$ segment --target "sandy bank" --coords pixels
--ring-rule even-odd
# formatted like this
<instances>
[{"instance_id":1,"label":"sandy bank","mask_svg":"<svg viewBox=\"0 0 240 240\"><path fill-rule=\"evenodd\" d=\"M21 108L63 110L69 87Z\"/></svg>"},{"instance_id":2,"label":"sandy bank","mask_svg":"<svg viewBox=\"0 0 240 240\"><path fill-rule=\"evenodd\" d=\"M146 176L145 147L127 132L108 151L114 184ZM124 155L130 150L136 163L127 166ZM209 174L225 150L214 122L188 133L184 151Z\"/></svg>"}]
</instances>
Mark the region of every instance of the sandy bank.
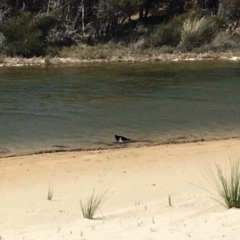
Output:
<instances>
[{"instance_id":1,"label":"sandy bank","mask_svg":"<svg viewBox=\"0 0 240 240\"><path fill-rule=\"evenodd\" d=\"M78 152L47 154L18 157L4 159L0 161L0 232L2 239L35 239L107 239L111 240L116 239L191 239L239 239L240 233L239 223L240 219L239 209L227 210L222 206L209 198L210 194L199 186L212 190L202 173L204 166L213 166L215 161L224 165L230 158L235 159L239 157L239 148L240 140L236 139L231 140L148 147L119 149L100 151ZM79 201L84 200L92 193L94 188L97 193L107 189L107 198L94 220L87 220L82 217ZM49 185L53 188L53 201L46 200ZM168 198L170 194L173 206L168 207Z\"/></svg>"},{"instance_id":2,"label":"sandy bank","mask_svg":"<svg viewBox=\"0 0 240 240\"><path fill-rule=\"evenodd\" d=\"M76 65L88 63L92 63L115 62L138 62L157 61L168 62L175 61L173 62L180 61L190 61L213 60L219 60L240 61L240 53L206 53L200 54L192 53L188 53L184 54L182 53L180 54L165 54L146 56L148 55L130 56L132 55L121 57L111 57L104 59L87 59L65 58L61 58L55 57L51 58L47 57L43 58L33 58L29 59L17 57L16 58L2 57L0 63L0 67L7 67L34 66L57 65Z\"/></svg>"}]
</instances>

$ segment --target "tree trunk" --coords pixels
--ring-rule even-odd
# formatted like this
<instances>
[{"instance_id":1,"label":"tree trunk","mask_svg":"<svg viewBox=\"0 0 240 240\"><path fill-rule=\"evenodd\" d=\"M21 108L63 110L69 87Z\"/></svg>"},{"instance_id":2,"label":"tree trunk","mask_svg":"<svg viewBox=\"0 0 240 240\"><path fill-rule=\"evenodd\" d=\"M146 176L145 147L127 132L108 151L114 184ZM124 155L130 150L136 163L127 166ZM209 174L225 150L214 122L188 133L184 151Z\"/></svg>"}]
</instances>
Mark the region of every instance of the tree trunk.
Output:
<instances>
[{"instance_id":1,"label":"tree trunk","mask_svg":"<svg viewBox=\"0 0 240 240\"><path fill-rule=\"evenodd\" d=\"M85 37L85 11L84 4L84 0L82 0L82 9L81 7L82 11L82 32Z\"/></svg>"},{"instance_id":2,"label":"tree trunk","mask_svg":"<svg viewBox=\"0 0 240 240\"><path fill-rule=\"evenodd\" d=\"M143 20L143 13L144 9L142 8L140 8L139 11L139 20Z\"/></svg>"}]
</instances>

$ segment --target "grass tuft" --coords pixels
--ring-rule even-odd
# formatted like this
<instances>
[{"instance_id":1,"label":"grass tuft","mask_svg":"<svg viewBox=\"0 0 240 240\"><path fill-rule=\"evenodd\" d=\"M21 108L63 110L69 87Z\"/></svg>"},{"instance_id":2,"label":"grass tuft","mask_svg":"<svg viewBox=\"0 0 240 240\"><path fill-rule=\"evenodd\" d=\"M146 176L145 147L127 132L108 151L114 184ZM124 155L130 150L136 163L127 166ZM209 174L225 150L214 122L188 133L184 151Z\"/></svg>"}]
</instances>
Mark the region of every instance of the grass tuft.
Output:
<instances>
[{"instance_id":1,"label":"grass tuft","mask_svg":"<svg viewBox=\"0 0 240 240\"><path fill-rule=\"evenodd\" d=\"M49 187L48 188L47 200L51 201L53 197L53 188Z\"/></svg>"},{"instance_id":2,"label":"grass tuft","mask_svg":"<svg viewBox=\"0 0 240 240\"><path fill-rule=\"evenodd\" d=\"M215 195L213 199L220 203L228 208L240 208L240 161L231 161L230 159L229 167L225 169L218 164L215 164L216 169L215 173L211 168L207 168L206 171L207 174L205 176L209 182L210 182L213 187L215 191Z\"/></svg>"},{"instance_id":3,"label":"grass tuft","mask_svg":"<svg viewBox=\"0 0 240 240\"><path fill-rule=\"evenodd\" d=\"M188 50L190 50L203 44L211 42L215 36L216 33L215 20L212 18L203 17L199 19L197 18L192 18L194 19L189 18L184 21L183 24L181 32L181 42L180 44L186 48Z\"/></svg>"},{"instance_id":4,"label":"grass tuft","mask_svg":"<svg viewBox=\"0 0 240 240\"><path fill-rule=\"evenodd\" d=\"M80 199L81 210L84 218L90 219L94 219L93 218L96 212L99 208L100 206L103 202L106 195L106 191L101 194L95 194L95 190L94 190L90 198L88 198L86 203L83 203Z\"/></svg>"},{"instance_id":5,"label":"grass tuft","mask_svg":"<svg viewBox=\"0 0 240 240\"><path fill-rule=\"evenodd\" d=\"M237 47L237 43L231 38L231 35L230 35L225 32L219 32L214 39L212 43L212 47L216 49L225 49Z\"/></svg>"}]
</instances>

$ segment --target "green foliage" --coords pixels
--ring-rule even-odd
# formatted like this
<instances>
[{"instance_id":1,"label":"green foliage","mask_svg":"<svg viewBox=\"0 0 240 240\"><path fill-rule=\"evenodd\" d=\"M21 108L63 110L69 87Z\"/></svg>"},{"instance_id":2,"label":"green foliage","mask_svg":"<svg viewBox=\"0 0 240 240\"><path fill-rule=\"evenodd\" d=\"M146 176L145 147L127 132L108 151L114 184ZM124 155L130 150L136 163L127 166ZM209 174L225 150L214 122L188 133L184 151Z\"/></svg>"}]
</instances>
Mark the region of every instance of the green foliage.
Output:
<instances>
[{"instance_id":1,"label":"green foliage","mask_svg":"<svg viewBox=\"0 0 240 240\"><path fill-rule=\"evenodd\" d=\"M49 30L54 27L58 22L59 24L60 17L60 13L57 11L51 11L53 12L46 13L42 13L38 14L32 19L31 26L32 27L35 29L39 29L43 34L45 36L47 35Z\"/></svg>"},{"instance_id":2,"label":"green foliage","mask_svg":"<svg viewBox=\"0 0 240 240\"><path fill-rule=\"evenodd\" d=\"M235 21L239 20L240 14L240 0L226 0L222 2L221 12L220 10L222 16L228 19Z\"/></svg>"},{"instance_id":3,"label":"green foliage","mask_svg":"<svg viewBox=\"0 0 240 240\"><path fill-rule=\"evenodd\" d=\"M179 25L174 23L174 21L171 21L171 22L164 24L160 25L151 35L149 41L150 39L151 45L153 45L155 47L166 45L173 46L177 46L180 41L180 36L181 38L180 31L180 27Z\"/></svg>"},{"instance_id":4,"label":"green foliage","mask_svg":"<svg viewBox=\"0 0 240 240\"><path fill-rule=\"evenodd\" d=\"M218 30L222 30L225 29L228 24L228 23L227 19L225 19L223 18L218 16L214 16L213 18L212 16L212 19L215 23L215 28L218 32Z\"/></svg>"},{"instance_id":5,"label":"green foliage","mask_svg":"<svg viewBox=\"0 0 240 240\"><path fill-rule=\"evenodd\" d=\"M216 173L211 169L208 168L206 172L207 172L206 178L207 178L213 187L217 195L218 196L213 199L219 202L228 208L240 208L240 162L239 160L237 161L230 161L230 164L228 169L223 168L219 165L217 164L215 165L216 169Z\"/></svg>"},{"instance_id":6,"label":"green foliage","mask_svg":"<svg viewBox=\"0 0 240 240\"><path fill-rule=\"evenodd\" d=\"M60 50L61 49L57 46L48 46L45 51L45 55L52 57L53 57L57 56Z\"/></svg>"},{"instance_id":7,"label":"green foliage","mask_svg":"<svg viewBox=\"0 0 240 240\"><path fill-rule=\"evenodd\" d=\"M149 38L150 44L151 45L155 47L162 46L166 45L175 47L176 46L180 43L181 39L181 32L182 26L185 20L188 19L193 19L201 16L201 12L194 11L190 11L190 12L180 15L179 16L172 19L165 23L158 25L155 29L151 34Z\"/></svg>"},{"instance_id":8,"label":"green foliage","mask_svg":"<svg viewBox=\"0 0 240 240\"><path fill-rule=\"evenodd\" d=\"M113 6L124 12L128 15L128 14L132 14L139 10L139 8L141 5L143 1L141 0L113 0L112 2Z\"/></svg>"},{"instance_id":9,"label":"green foliage","mask_svg":"<svg viewBox=\"0 0 240 240\"><path fill-rule=\"evenodd\" d=\"M91 196L84 205L82 202L83 201L80 201L81 209L82 213L84 218L91 219L93 219L94 216L97 210L98 210L104 199L106 192L103 193L99 195L95 195L95 191L94 190Z\"/></svg>"},{"instance_id":10,"label":"green foliage","mask_svg":"<svg viewBox=\"0 0 240 240\"><path fill-rule=\"evenodd\" d=\"M15 1L5 1L0 7L0 47L0 53L12 56L19 55L25 57L39 56L43 55L56 56L63 46L71 46L81 40L82 41L102 46L101 44L110 41L117 43L125 43L124 47L133 46L133 50L145 49L151 47L163 47L163 49L171 49L189 51L206 47L212 48L217 50L218 46L226 48L236 47L235 42L239 42L239 35L235 35L233 39L223 34L219 34L220 31L228 31L229 35L235 34L239 24L240 12L240 0L208 1L197 1L198 4L180 1L136 0L108 0L96 1L84 0L84 6L81 1L70 1L66 0L56 1L44 1L38 0L33 3L28 1L13 3ZM106 58L109 56L104 49L99 57ZM92 53L87 56L95 55ZM211 12L211 17L205 17L210 15Z\"/></svg>"},{"instance_id":11,"label":"green foliage","mask_svg":"<svg viewBox=\"0 0 240 240\"><path fill-rule=\"evenodd\" d=\"M213 18L201 17L203 18L189 18L184 21L183 24L181 32L181 43L179 43L187 49L185 50L191 50L195 47L198 47L204 44L208 43L212 41L216 34L216 27L215 22Z\"/></svg>"},{"instance_id":12,"label":"green foliage","mask_svg":"<svg viewBox=\"0 0 240 240\"><path fill-rule=\"evenodd\" d=\"M189 13L181 15L170 20L169 21L158 26L155 31L151 34L150 39L151 42L153 46L157 47L158 46L168 45L169 46L176 46L180 43L181 37L181 31L182 25L185 20L190 18L191 19L197 16L199 16L199 12L189 12Z\"/></svg>"},{"instance_id":13,"label":"green foliage","mask_svg":"<svg viewBox=\"0 0 240 240\"><path fill-rule=\"evenodd\" d=\"M45 41L47 33L48 33L49 29L55 25L57 21L57 17L53 14L45 15L47 14L42 14L38 15L27 12L23 12L17 17L12 18L5 24L0 28L5 38L5 42L4 49L7 54L11 56L20 55L24 57L29 57L42 55L45 53L45 49L48 43Z\"/></svg>"},{"instance_id":14,"label":"green foliage","mask_svg":"<svg viewBox=\"0 0 240 240\"><path fill-rule=\"evenodd\" d=\"M39 30L34 28L31 24L34 16L30 13L23 13L17 18L15 17L9 20L6 24L2 26L2 31L6 39L5 48L6 53L11 56L17 55L21 55L25 57L30 57L35 55L39 55L43 54L43 43L41 38L43 33Z\"/></svg>"}]
</instances>

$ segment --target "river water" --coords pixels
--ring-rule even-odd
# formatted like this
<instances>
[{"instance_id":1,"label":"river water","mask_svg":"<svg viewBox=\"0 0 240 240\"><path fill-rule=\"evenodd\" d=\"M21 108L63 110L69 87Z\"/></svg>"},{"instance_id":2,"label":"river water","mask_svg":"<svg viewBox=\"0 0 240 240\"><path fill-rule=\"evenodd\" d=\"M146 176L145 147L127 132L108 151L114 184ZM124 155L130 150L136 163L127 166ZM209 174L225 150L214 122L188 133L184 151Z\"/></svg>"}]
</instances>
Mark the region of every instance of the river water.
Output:
<instances>
[{"instance_id":1,"label":"river water","mask_svg":"<svg viewBox=\"0 0 240 240\"><path fill-rule=\"evenodd\" d=\"M86 65L70 67L59 66L39 67L16 67L0 68L0 156L32 153L37 151L80 148L111 147L116 145L113 139L114 134L122 135L136 140L136 144L160 143L184 140L189 141L199 139L228 138L240 136L240 63L234 62L212 61L202 62L156 63L127 63Z\"/></svg>"}]
</instances>

